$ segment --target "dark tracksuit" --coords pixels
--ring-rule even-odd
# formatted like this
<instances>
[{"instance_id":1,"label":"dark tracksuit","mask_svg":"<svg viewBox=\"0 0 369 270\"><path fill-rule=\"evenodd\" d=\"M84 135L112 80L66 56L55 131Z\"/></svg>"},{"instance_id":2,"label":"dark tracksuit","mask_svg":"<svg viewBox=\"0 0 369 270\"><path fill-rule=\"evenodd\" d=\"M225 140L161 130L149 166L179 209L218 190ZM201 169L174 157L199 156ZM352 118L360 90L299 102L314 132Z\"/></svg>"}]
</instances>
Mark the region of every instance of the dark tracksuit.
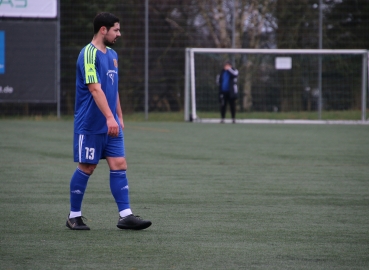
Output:
<instances>
[{"instance_id":1,"label":"dark tracksuit","mask_svg":"<svg viewBox=\"0 0 369 270\"><path fill-rule=\"evenodd\" d=\"M226 70L223 69L218 77L219 95L221 118L224 119L226 114L227 104L228 102L230 105L230 107L232 119L235 119L235 111L236 113L235 100L236 100L238 96L237 81L238 74L238 70L233 68ZM228 84L227 82L223 83L225 78L228 74Z\"/></svg>"}]
</instances>

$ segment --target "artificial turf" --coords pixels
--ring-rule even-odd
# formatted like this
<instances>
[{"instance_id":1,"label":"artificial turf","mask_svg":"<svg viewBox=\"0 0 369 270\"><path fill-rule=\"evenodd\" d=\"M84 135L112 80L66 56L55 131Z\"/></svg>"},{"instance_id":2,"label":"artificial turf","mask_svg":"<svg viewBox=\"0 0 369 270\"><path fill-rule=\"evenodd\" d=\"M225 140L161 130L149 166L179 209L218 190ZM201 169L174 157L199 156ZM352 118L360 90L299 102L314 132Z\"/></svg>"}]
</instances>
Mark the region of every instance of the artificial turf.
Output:
<instances>
[{"instance_id":1,"label":"artificial turf","mask_svg":"<svg viewBox=\"0 0 369 270\"><path fill-rule=\"evenodd\" d=\"M76 166L72 159L73 121L40 120L34 121L1 119L0 124L0 269L256 269L369 269L369 149L368 138L369 126L349 125L285 125L199 124L175 122L126 122L125 138L132 209L135 213L153 222L152 228L142 231L123 231L116 228L118 216L116 206L110 193L107 164L102 160L90 180L83 204L83 215L87 217L91 231L71 231L64 226L69 209L69 180Z\"/></svg>"}]
</instances>

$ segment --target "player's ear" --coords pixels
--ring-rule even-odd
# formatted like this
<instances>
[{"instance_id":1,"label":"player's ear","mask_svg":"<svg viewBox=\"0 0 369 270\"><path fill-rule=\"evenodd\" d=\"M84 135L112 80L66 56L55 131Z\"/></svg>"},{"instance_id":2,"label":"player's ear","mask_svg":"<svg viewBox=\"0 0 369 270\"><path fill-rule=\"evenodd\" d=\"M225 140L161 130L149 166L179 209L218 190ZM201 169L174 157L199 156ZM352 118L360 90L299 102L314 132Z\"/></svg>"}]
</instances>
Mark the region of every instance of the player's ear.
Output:
<instances>
[{"instance_id":1,"label":"player's ear","mask_svg":"<svg viewBox=\"0 0 369 270\"><path fill-rule=\"evenodd\" d=\"M100 29L100 30L102 34L106 34L108 32L106 27L104 26L103 25Z\"/></svg>"}]
</instances>

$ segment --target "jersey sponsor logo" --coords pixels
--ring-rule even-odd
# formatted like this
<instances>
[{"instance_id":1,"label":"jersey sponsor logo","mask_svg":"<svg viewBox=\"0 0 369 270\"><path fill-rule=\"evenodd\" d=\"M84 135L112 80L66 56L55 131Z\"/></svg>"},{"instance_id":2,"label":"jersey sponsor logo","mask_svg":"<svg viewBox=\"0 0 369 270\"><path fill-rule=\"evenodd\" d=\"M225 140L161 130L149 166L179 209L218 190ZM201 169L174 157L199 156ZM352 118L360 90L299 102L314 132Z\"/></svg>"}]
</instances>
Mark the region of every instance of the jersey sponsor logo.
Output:
<instances>
[{"instance_id":1,"label":"jersey sponsor logo","mask_svg":"<svg viewBox=\"0 0 369 270\"><path fill-rule=\"evenodd\" d=\"M113 70L108 70L107 74L106 74L112 81L112 86L114 83L114 77L116 73L117 75L117 71Z\"/></svg>"},{"instance_id":2,"label":"jersey sponsor logo","mask_svg":"<svg viewBox=\"0 0 369 270\"><path fill-rule=\"evenodd\" d=\"M114 66L117 68L118 68L118 63L116 59L113 59Z\"/></svg>"}]
</instances>

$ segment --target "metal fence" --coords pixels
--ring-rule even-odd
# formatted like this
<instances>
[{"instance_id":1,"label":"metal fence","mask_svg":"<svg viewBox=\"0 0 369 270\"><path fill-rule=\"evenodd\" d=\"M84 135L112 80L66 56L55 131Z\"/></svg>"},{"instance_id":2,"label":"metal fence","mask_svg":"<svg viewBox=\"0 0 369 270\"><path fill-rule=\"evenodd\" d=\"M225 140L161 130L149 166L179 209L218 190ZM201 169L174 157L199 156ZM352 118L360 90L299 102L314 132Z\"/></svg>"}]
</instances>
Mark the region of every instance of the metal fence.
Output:
<instances>
[{"instance_id":1,"label":"metal fence","mask_svg":"<svg viewBox=\"0 0 369 270\"><path fill-rule=\"evenodd\" d=\"M285 49L318 49L319 17L318 1L306 0L302 1L280 0L259 1L249 0L196 1L192 0L148 0L149 47L148 88L148 112L182 111L184 107L184 91L185 47L228 48L234 46L238 48ZM75 67L78 53L93 37L92 21L95 15L102 11L112 12L120 18L122 36L114 47L119 56L119 89L124 113L143 112L145 108L145 1L121 0L100 1L64 0L59 2L60 28L60 109L62 115L73 115L74 109L75 81ZM369 4L366 0L323 1L323 49L369 49ZM58 107L55 103L14 103L0 102L0 115L55 115ZM0 32L3 21L16 20L20 18L0 18ZM30 21L40 19L21 19L26 24ZM28 84L32 85L32 80Z\"/></svg>"}]
</instances>

